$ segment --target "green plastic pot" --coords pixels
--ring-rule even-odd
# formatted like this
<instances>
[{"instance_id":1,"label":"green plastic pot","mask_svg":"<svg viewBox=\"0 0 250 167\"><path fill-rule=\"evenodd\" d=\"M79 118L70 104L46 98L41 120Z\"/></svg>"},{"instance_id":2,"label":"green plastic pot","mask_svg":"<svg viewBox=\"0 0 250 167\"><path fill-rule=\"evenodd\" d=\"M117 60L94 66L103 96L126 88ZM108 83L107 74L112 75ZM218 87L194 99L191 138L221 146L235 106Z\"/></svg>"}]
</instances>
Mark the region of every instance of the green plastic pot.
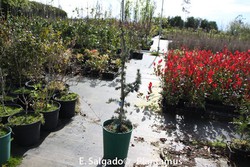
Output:
<instances>
[{"instance_id":1,"label":"green plastic pot","mask_svg":"<svg viewBox=\"0 0 250 167\"><path fill-rule=\"evenodd\" d=\"M11 147L11 130L12 129L8 128L8 133L4 136L0 137L0 166L5 163L7 162L10 157Z\"/></svg>"},{"instance_id":2,"label":"green plastic pot","mask_svg":"<svg viewBox=\"0 0 250 167\"><path fill-rule=\"evenodd\" d=\"M104 127L107 125L113 122L114 120L111 119L106 121L103 124L103 138L104 154L103 159L105 159L108 163L108 161L112 161L115 163L119 163L117 164L112 164L116 166L121 165L122 161L124 166L126 160L129 148L130 141L133 128L131 124L130 131L125 133L114 133L109 131Z\"/></svg>"}]
</instances>

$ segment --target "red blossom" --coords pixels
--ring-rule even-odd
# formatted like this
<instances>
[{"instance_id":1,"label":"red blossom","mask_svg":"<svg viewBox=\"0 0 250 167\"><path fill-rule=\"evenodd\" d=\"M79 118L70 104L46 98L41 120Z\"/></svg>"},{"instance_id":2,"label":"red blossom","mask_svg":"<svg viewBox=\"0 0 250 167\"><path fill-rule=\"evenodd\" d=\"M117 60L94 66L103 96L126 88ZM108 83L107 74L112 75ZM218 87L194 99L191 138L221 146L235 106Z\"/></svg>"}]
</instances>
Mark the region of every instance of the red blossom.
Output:
<instances>
[{"instance_id":1,"label":"red blossom","mask_svg":"<svg viewBox=\"0 0 250 167\"><path fill-rule=\"evenodd\" d=\"M162 63L163 60L161 58L158 62L158 64Z\"/></svg>"},{"instance_id":2,"label":"red blossom","mask_svg":"<svg viewBox=\"0 0 250 167\"><path fill-rule=\"evenodd\" d=\"M165 82L163 89L171 95L175 96L178 91L183 90L180 92L194 92L201 91L205 94L211 94L215 91L221 95L222 95L226 92L237 93L249 92L249 84L247 78L249 78L250 72L250 49L246 52L235 51L234 53L230 52L226 47L222 52L218 52L214 54L210 51L202 50L193 50L191 51L186 48L182 48L181 50L170 50L165 54L166 58L166 62L165 66L161 64L163 60L159 60L155 66L157 74L164 79L161 80Z\"/></svg>"},{"instance_id":3,"label":"red blossom","mask_svg":"<svg viewBox=\"0 0 250 167\"><path fill-rule=\"evenodd\" d=\"M152 82L150 82L148 86L149 93L152 93Z\"/></svg>"}]
</instances>

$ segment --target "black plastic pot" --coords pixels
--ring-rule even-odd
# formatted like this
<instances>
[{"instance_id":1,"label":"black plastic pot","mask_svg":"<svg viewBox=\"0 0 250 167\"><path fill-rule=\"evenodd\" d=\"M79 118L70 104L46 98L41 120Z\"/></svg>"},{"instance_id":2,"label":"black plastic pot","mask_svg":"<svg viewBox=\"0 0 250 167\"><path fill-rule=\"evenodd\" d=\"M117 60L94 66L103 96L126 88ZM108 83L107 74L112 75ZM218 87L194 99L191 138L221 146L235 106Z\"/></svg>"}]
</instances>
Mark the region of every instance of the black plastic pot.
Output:
<instances>
[{"instance_id":1,"label":"black plastic pot","mask_svg":"<svg viewBox=\"0 0 250 167\"><path fill-rule=\"evenodd\" d=\"M163 98L161 104L162 102L162 109L163 113L176 114L176 110L177 106L172 104L167 104L166 100L167 99Z\"/></svg>"},{"instance_id":2,"label":"black plastic pot","mask_svg":"<svg viewBox=\"0 0 250 167\"><path fill-rule=\"evenodd\" d=\"M31 90L33 90L37 89L35 85L39 83L41 84L41 87L39 88L44 88L46 84L45 81L36 82L36 81L31 80L25 83L25 87Z\"/></svg>"},{"instance_id":3,"label":"black plastic pot","mask_svg":"<svg viewBox=\"0 0 250 167\"><path fill-rule=\"evenodd\" d=\"M59 118L72 118L75 114L75 110L77 98L73 100L66 101L60 100L56 97L59 97L60 95L61 94L56 94L53 96L53 100L59 103L60 103L61 107L59 113Z\"/></svg>"},{"instance_id":4,"label":"black plastic pot","mask_svg":"<svg viewBox=\"0 0 250 167\"><path fill-rule=\"evenodd\" d=\"M57 126L58 125L59 115L60 107L61 107L60 103L56 102L53 102L53 104L55 104L58 108L56 110L48 112L44 111L45 112L40 112L43 114L45 122L46 123L42 124L41 129L46 131L50 131L54 130Z\"/></svg>"},{"instance_id":5,"label":"black plastic pot","mask_svg":"<svg viewBox=\"0 0 250 167\"><path fill-rule=\"evenodd\" d=\"M87 76L89 76L91 73L91 68L89 67L84 67L82 70L82 75Z\"/></svg>"},{"instance_id":6,"label":"black plastic pot","mask_svg":"<svg viewBox=\"0 0 250 167\"><path fill-rule=\"evenodd\" d=\"M2 121L0 121L4 124L8 122L8 118L13 115L16 114L15 112L14 114L10 115L12 114L9 114L0 118L2 118ZM9 103L10 104L5 104L5 106L12 106L18 108L20 108L20 111L21 113L23 110L22 106L17 104L13 104ZM19 113L18 111L17 114L18 113Z\"/></svg>"},{"instance_id":7,"label":"black plastic pot","mask_svg":"<svg viewBox=\"0 0 250 167\"><path fill-rule=\"evenodd\" d=\"M14 141L18 144L22 146L30 146L34 145L38 143L40 139L40 135L41 121L38 121L31 124L23 125L11 125L13 134ZM22 115L27 113L23 112L22 112L9 117L8 122L10 122L11 118L14 116ZM34 114L36 113L30 112L26 114L29 114Z\"/></svg>"},{"instance_id":8,"label":"black plastic pot","mask_svg":"<svg viewBox=\"0 0 250 167\"><path fill-rule=\"evenodd\" d=\"M138 60L142 60L143 58L143 53L136 52L132 52L131 58L134 59Z\"/></svg>"},{"instance_id":9,"label":"black plastic pot","mask_svg":"<svg viewBox=\"0 0 250 167\"><path fill-rule=\"evenodd\" d=\"M221 120L230 121L239 116L239 113L235 112L236 111L236 107L235 106L227 105L224 104L219 102L220 101L207 101L206 99L205 107L206 111L205 112L206 115L213 118Z\"/></svg>"},{"instance_id":10,"label":"black plastic pot","mask_svg":"<svg viewBox=\"0 0 250 167\"><path fill-rule=\"evenodd\" d=\"M227 145L227 151L229 159L237 163L238 164L240 164L237 166L248 166L250 162L250 151L240 150L242 149L236 149L232 147L231 146L231 142L228 142Z\"/></svg>"},{"instance_id":11,"label":"black plastic pot","mask_svg":"<svg viewBox=\"0 0 250 167\"><path fill-rule=\"evenodd\" d=\"M109 71L111 72L103 72L102 75L102 79L105 80L113 80L117 75L117 73L113 72Z\"/></svg>"},{"instance_id":12,"label":"black plastic pot","mask_svg":"<svg viewBox=\"0 0 250 167\"><path fill-rule=\"evenodd\" d=\"M90 76L94 78L98 78L100 75L100 71L98 70L91 70L91 72Z\"/></svg>"}]
</instances>

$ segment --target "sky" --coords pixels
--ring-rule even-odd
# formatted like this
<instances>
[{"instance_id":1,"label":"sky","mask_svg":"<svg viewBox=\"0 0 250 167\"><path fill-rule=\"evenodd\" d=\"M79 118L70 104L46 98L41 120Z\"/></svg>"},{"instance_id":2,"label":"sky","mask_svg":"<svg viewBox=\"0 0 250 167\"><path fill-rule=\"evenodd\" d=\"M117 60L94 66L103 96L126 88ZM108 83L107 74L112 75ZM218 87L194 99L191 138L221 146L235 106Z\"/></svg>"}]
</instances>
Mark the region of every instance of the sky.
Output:
<instances>
[{"instance_id":1,"label":"sky","mask_svg":"<svg viewBox=\"0 0 250 167\"><path fill-rule=\"evenodd\" d=\"M155 1L156 8L155 15L159 15L161 11L162 1L164 1L163 10L163 17L181 16L184 21L186 17L192 17L206 19L210 21L216 21L219 29L226 29L229 23L235 19L238 15L242 15L243 22L250 24L250 0L190 0L192 4L184 6L188 9L189 14L183 12L182 9L184 5L183 0L152 0ZM76 12L72 12L75 8L83 9L80 12L80 16L85 17L89 13L91 8L95 8L97 3L101 4L102 11L107 11L112 10L112 15L115 17L119 17L120 7L121 0L32 0L57 7L60 5L62 9L66 11L69 17L76 17ZM132 0L130 1L136 1Z\"/></svg>"}]
</instances>

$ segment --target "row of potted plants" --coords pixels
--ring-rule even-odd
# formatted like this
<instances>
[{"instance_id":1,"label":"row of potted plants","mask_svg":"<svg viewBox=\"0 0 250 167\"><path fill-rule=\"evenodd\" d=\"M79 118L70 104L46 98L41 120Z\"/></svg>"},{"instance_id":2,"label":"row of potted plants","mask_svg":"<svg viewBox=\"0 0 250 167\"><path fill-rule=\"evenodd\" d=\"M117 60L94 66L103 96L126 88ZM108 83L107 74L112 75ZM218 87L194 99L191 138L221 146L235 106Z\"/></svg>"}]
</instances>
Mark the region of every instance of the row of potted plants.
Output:
<instances>
[{"instance_id":1,"label":"row of potted plants","mask_svg":"<svg viewBox=\"0 0 250 167\"><path fill-rule=\"evenodd\" d=\"M236 138L227 143L227 154L230 159L237 163L247 165L250 161L250 115L249 111L250 103L249 93L250 89L249 84L249 76L250 68L249 63L250 51L241 52L237 51L233 53L225 48L222 52L213 53L207 50L189 50L185 48L181 48L180 50L169 50L165 57L165 61L161 60L154 64L155 73L160 77L162 84L162 103L163 111L170 113L189 115L193 118L197 115L201 116L206 116L218 118L221 116L229 118L235 125L236 129L236 133L240 134L240 138ZM149 84L149 93L152 88L152 84Z\"/></svg>"},{"instance_id":2,"label":"row of potted plants","mask_svg":"<svg viewBox=\"0 0 250 167\"><path fill-rule=\"evenodd\" d=\"M13 132L14 141L22 146L31 146L38 143L40 139L40 130L51 131L55 130L58 125L59 118L66 119L72 118L75 114L75 109L78 96L76 93L69 92L66 85L62 83L60 81L56 81L46 84L44 82L40 82L28 81L25 87L23 87L10 91L7 96L2 88L1 99L0 111L1 125L1 134L0 138L4 140L8 140L10 134L6 132L8 132L11 128ZM1 142L1 147L7 147L1 155L1 164L5 162L9 158L10 152L10 141L11 140ZM7 138L6 134L9 134ZM62 84L65 86L60 86Z\"/></svg>"},{"instance_id":3,"label":"row of potted plants","mask_svg":"<svg viewBox=\"0 0 250 167\"><path fill-rule=\"evenodd\" d=\"M248 59L250 55L250 51L232 53L225 48L223 52L212 53L211 51L203 50L190 50L183 48L179 50L170 50L166 55L165 63L161 59L157 64L156 62L154 68L156 75L161 77L163 91L162 92L163 100L164 104L170 108L170 106L177 107L181 107L194 108L190 111L211 111L222 112L224 106L228 106L226 115L232 114L235 109L239 108L241 100L244 98L249 98L249 89L248 78L250 69ZM215 106L221 106L218 108Z\"/></svg>"},{"instance_id":4,"label":"row of potted plants","mask_svg":"<svg viewBox=\"0 0 250 167\"><path fill-rule=\"evenodd\" d=\"M78 54L77 57L77 65L78 63L81 67L82 71L82 75L86 76L99 77L103 78L104 79L114 79L118 74L119 70L121 66L121 59L119 58L118 57L116 53L111 53L110 51L106 54L102 54L97 50L96 49L92 50L85 49L84 54Z\"/></svg>"},{"instance_id":5,"label":"row of potted plants","mask_svg":"<svg viewBox=\"0 0 250 167\"><path fill-rule=\"evenodd\" d=\"M121 52L122 51L118 50L114 53L110 52L109 50L107 54L101 54L98 50L94 49L93 50L85 49L83 54L77 54L76 58L77 60L76 64L79 65L82 71L82 75L87 76L95 77L96 78L100 77L102 79L111 80L115 78L119 73L119 71L121 67L121 61L120 56ZM129 59L134 59L141 60L143 57L143 53L130 50L129 55Z\"/></svg>"}]
</instances>

